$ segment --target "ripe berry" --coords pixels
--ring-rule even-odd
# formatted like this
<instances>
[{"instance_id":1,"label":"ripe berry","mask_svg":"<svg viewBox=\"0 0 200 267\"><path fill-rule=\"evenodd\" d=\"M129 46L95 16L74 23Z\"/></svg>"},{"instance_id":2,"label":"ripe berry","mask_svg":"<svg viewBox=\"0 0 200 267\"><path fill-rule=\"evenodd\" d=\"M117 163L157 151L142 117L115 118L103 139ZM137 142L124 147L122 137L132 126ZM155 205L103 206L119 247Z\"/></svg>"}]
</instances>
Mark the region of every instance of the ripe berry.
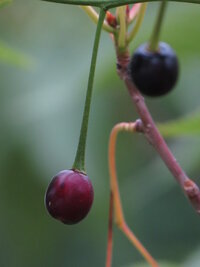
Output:
<instances>
[{"instance_id":1,"label":"ripe berry","mask_svg":"<svg viewBox=\"0 0 200 267\"><path fill-rule=\"evenodd\" d=\"M153 97L156 96L161 96L169 92L174 86L177 80L178 76L179 69L178 60L175 53L171 47L167 43L160 42L157 51L150 51L147 44L142 44L135 52L132 57L130 61L129 68L129 73L132 80L142 94Z\"/></svg>"},{"instance_id":2,"label":"ripe berry","mask_svg":"<svg viewBox=\"0 0 200 267\"><path fill-rule=\"evenodd\" d=\"M66 224L73 224L77 223L83 219L88 213L90 209L93 202L93 188L91 182L88 177L84 174L75 170L63 170L56 175L52 180L49 185L46 192L45 201L46 207L51 216L61 221Z\"/></svg>"}]
</instances>

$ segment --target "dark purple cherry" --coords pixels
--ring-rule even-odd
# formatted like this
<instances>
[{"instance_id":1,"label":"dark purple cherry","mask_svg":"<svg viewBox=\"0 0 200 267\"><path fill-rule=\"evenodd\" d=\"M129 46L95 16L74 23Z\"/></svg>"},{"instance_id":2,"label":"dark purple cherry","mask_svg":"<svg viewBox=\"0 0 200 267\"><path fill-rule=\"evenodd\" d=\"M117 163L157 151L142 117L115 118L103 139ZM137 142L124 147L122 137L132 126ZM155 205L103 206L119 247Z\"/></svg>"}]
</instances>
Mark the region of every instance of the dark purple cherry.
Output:
<instances>
[{"instance_id":1,"label":"dark purple cherry","mask_svg":"<svg viewBox=\"0 0 200 267\"><path fill-rule=\"evenodd\" d=\"M52 180L49 185L47 189L45 200L46 207L51 216L61 221L66 224L73 224L77 223L86 217L92 205L93 201L93 196L94 196L92 183L86 175L82 173L75 170L63 170L56 175Z\"/></svg>"},{"instance_id":2,"label":"dark purple cherry","mask_svg":"<svg viewBox=\"0 0 200 267\"><path fill-rule=\"evenodd\" d=\"M157 96L161 96L166 94L173 89L178 77L179 67L178 60L176 55L172 48L166 43L160 42L157 51L149 51L149 44L143 44L137 48L130 61L129 68L129 73L132 80L142 94L153 97Z\"/></svg>"}]
</instances>

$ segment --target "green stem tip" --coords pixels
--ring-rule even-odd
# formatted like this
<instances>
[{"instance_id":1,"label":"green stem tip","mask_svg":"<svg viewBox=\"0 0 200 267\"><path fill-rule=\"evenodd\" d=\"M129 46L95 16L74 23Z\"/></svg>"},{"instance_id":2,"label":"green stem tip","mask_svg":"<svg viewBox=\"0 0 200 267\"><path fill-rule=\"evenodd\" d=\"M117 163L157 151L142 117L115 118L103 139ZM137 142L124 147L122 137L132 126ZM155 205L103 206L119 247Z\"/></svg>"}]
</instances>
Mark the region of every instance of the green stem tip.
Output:
<instances>
[{"instance_id":1,"label":"green stem tip","mask_svg":"<svg viewBox=\"0 0 200 267\"><path fill-rule=\"evenodd\" d=\"M156 51L158 49L159 39L160 32L163 20L163 19L167 4L167 0L162 0L162 3L161 1L160 6L158 14L155 25L153 31L150 41L149 48L150 51Z\"/></svg>"},{"instance_id":2,"label":"green stem tip","mask_svg":"<svg viewBox=\"0 0 200 267\"><path fill-rule=\"evenodd\" d=\"M78 146L74 163L72 168L80 171L85 173L85 152L87 135L88 127L89 116L91 103L93 84L95 71L96 63L97 56L100 38L102 26L104 21L105 15L106 14L104 9L100 9L99 19L98 22L95 37L93 48L92 57L91 61L90 68L88 83L84 109L81 128Z\"/></svg>"}]
</instances>

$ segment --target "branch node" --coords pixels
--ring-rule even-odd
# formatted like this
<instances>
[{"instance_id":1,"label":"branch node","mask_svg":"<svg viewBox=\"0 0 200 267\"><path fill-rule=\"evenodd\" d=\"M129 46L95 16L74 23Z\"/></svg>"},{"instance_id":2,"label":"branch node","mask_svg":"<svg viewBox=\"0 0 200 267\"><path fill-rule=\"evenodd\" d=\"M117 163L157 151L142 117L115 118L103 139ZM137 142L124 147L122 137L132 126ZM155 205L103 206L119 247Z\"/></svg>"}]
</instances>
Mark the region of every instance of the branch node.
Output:
<instances>
[{"instance_id":1,"label":"branch node","mask_svg":"<svg viewBox=\"0 0 200 267\"><path fill-rule=\"evenodd\" d=\"M143 123L141 119L137 119L135 122L135 128L136 132L144 133L144 127Z\"/></svg>"},{"instance_id":2,"label":"branch node","mask_svg":"<svg viewBox=\"0 0 200 267\"><path fill-rule=\"evenodd\" d=\"M200 192L199 187L191 180L189 179L184 182L184 190L187 196L191 202L198 214L200 214Z\"/></svg>"},{"instance_id":3,"label":"branch node","mask_svg":"<svg viewBox=\"0 0 200 267\"><path fill-rule=\"evenodd\" d=\"M135 98L134 98L137 105L139 103L140 99L140 97L139 96L135 96Z\"/></svg>"}]
</instances>

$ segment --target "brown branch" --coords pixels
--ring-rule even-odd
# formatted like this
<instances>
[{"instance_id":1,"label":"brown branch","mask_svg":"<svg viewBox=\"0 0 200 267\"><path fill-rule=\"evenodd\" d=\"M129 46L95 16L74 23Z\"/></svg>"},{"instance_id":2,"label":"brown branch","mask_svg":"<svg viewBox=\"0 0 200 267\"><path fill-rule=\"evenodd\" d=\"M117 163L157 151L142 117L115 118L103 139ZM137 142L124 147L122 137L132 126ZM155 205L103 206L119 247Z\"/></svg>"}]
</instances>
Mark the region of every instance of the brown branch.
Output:
<instances>
[{"instance_id":1,"label":"brown branch","mask_svg":"<svg viewBox=\"0 0 200 267\"><path fill-rule=\"evenodd\" d=\"M131 80L128 74L129 54L127 50L124 54L117 54L117 68L118 74L125 84L127 88L132 100L135 105L137 112L139 115L141 120L141 124L140 126L144 133L149 143L153 146L160 156L165 163L168 168L179 184L190 201L195 210L200 214L200 191L198 186L190 179L187 176L183 170L180 166L172 153L168 147L165 141L158 130L154 122L146 105L143 97L137 89Z\"/></svg>"}]
</instances>

